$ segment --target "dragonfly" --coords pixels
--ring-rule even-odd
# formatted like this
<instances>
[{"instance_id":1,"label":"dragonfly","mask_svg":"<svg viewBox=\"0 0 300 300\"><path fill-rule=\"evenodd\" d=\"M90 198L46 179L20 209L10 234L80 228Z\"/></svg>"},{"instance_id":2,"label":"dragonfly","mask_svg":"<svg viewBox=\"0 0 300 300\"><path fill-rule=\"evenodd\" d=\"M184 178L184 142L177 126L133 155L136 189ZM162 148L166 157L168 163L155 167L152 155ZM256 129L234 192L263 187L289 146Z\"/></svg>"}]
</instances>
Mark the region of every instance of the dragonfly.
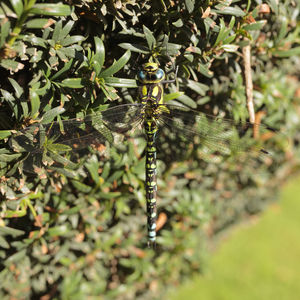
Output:
<instances>
[{"instance_id":1,"label":"dragonfly","mask_svg":"<svg viewBox=\"0 0 300 300\"><path fill-rule=\"evenodd\" d=\"M157 219L157 150L160 144L160 135L166 141L175 143L175 147L166 147L162 150L167 158L175 157L175 153L179 148L179 157L181 148L191 145L198 151L201 158L209 162L219 163L220 157L244 157L243 165L257 163L265 163L273 160L272 151L262 144L262 140L253 138L259 130L260 136L268 134L275 135L276 131L269 127L260 124L240 123L230 119L225 119L197 111L178 104L164 103L164 85L172 81L166 79L166 75L163 69L155 62L147 61L136 75L139 82L138 93L138 99L137 103L122 104L79 118L53 122L48 124L36 123L16 133L10 140L12 148L21 148L30 155L32 159L38 158L45 163L49 162L49 155L60 163L64 163L63 157L59 153L82 149L92 144L102 145L106 143L112 144L117 143L116 136L127 137L141 134L146 138L145 155L145 192L147 216L147 238L149 247L154 247L156 243Z\"/></svg>"}]
</instances>

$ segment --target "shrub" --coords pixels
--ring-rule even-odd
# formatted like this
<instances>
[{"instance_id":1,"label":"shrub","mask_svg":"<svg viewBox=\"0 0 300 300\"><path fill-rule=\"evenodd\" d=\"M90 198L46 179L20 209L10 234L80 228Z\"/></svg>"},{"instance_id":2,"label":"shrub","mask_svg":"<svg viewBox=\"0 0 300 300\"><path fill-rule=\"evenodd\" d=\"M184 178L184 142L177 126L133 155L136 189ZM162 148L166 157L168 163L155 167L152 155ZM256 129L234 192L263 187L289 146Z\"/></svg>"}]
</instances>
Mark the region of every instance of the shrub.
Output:
<instances>
[{"instance_id":1,"label":"shrub","mask_svg":"<svg viewBox=\"0 0 300 300\"><path fill-rule=\"evenodd\" d=\"M6 1L1 2L1 95L0 117L1 213L1 298L84 299L88 297L114 299L152 298L165 291L162 287L179 283L201 269L204 258L205 241L208 235L214 235L248 215L259 212L275 197L279 183L297 166L298 112L299 93L296 76L299 72L299 54L297 21L299 8L292 0L281 3L272 1L259 5L255 2L203 1L72 1L67 3L28 0ZM63 156L57 151L50 157L40 152L32 152L30 156L11 137L12 133L18 132L32 124L45 124L99 113L110 106L135 102L137 98L135 75L137 66L150 57L159 61L164 68L174 69L174 65L178 66L177 82L166 86L165 93L171 98L184 92L174 101L186 107L220 116L230 116L236 121L245 121L248 117L246 90L243 74L244 64L242 50L247 44L251 47L252 74L254 89L256 119L285 132L286 136L278 134L259 137L277 151L269 166L246 163L238 168L234 159L223 161L217 165L198 158L196 151L185 151L177 144L169 145L172 156L161 154L164 159L159 161L159 226L157 250L147 249L145 245L144 160L143 155L144 139L130 140L110 149L110 159L106 159L108 145L81 151L72 161L71 155ZM60 147L44 138L47 147ZM48 163L36 165L38 156ZM245 144L251 143L250 137L245 137ZM293 140L287 145L287 136L291 136ZM287 155L295 159L287 163Z\"/></svg>"}]
</instances>

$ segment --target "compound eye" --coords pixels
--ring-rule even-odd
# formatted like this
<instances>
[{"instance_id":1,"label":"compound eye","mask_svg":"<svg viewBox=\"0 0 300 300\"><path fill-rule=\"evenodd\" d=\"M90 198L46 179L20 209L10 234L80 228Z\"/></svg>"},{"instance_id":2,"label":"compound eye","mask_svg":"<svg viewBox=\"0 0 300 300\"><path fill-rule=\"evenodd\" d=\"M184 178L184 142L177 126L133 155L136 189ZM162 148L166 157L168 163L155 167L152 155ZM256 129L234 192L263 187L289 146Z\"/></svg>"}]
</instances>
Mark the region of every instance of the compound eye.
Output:
<instances>
[{"instance_id":1,"label":"compound eye","mask_svg":"<svg viewBox=\"0 0 300 300\"><path fill-rule=\"evenodd\" d=\"M144 81L146 77L146 75L144 71L139 71L137 75L137 76L140 81Z\"/></svg>"},{"instance_id":2,"label":"compound eye","mask_svg":"<svg viewBox=\"0 0 300 300\"><path fill-rule=\"evenodd\" d=\"M164 75L164 71L162 69L158 69L156 73L156 78L159 79L163 79L165 74Z\"/></svg>"}]
</instances>

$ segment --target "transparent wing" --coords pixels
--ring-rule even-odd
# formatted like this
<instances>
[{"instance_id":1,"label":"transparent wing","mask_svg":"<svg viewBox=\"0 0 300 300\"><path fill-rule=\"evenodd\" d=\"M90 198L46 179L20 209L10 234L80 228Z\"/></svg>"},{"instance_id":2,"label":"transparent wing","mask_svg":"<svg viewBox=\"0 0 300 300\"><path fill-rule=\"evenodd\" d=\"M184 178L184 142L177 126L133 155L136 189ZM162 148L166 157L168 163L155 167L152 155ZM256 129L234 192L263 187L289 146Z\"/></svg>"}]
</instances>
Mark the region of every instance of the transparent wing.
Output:
<instances>
[{"instance_id":1,"label":"transparent wing","mask_svg":"<svg viewBox=\"0 0 300 300\"><path fill-rule=\"evenodd\" d=\"M110 108L102 112L88 115L81 119L72 119L59 122L54 122L47 124L36 123L16 133L9 141L10 146L17 152L26 152L31 164L38 165L50 161L48 156L52 156L53 160L58 161L62 163L66 162L60 154L74 150L78 151L89 146L94 146L98 148L107 142L111 144L121 140L120 136L122 136L131 131L139 131L140 125L142 121L141 113L143 108L142 104L125 104Z\"/></svg>"},{"instance_id":2,"label":"transparent wing","mask_svg":"<svg viewBox=\"0 0 300 300\"><path fill-rule=\"evenodd\" d=\"M274 137L282 134L271 128L260 124L242 123L238 123L233 120L220 118L209 115L180 106L168 104L163 104L161 110L162 112L159 119L160 130L162 134L161 141L159 141L165 156L177 159L184 156L184 149L192 151L196 150L200 158L208 162L218 163L222 161L227 157L234 157L241 160L244 165L253 165L258 162L260 163L273 164L273 155L276 150L272 146L269 140ZM176 147L169 147L172 143Z\"/></svg>"}]
</instances>

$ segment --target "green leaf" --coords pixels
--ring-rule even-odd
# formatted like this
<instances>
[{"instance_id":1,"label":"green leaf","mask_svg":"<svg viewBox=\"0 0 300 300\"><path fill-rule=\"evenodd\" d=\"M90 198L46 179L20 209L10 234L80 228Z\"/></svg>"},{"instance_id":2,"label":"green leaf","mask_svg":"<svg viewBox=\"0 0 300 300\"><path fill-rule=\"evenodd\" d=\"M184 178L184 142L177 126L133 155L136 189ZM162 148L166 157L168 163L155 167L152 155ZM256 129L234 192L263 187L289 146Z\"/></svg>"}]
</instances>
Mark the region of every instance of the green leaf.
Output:
<instances>
[{"instance_id":1,"label":"green leaf","mask_svg":"<svg viewBox=\"0 0 300 300\"><path fill-rule=\"evenodd\" d=\"M194 9L195 1L196 0L185 0L185 5L187 9L188 13L192 13Z\"/></svg>"},{"instance_id":2,"label":"green leaf","mask_svg":"<svg viewBox=\"0 0 300 300\"><path fill-rule=\"evenodd\" d=\"M49 235L53 237L56 236L62 236L66 235L69 231L69 229L67 225L64 224L59 226L53 227L48 229L48 231L47 231Z\"/></svg>"},{"instance_id":3,"label":"green leaf","mask_svg":"<svg viewBox=\"0 0 300 300\"><path fill-rule=\"evenodd\" d=\"M86 163L85 164L85 165L89 172L92 178L96 184L99 184L100 182L100 177L98 172L99 170L99 164L96 156L95 155Z\"/></svg>"},{"instance_id":4,"label":"green leaf","mask_svg":"<svg viewBox=\"0 0 300 300\"><path fill-rule=\"evenodd\" d=\"M165 94L163 95L163 99L164 103L168 102L169 101L177 98L185 94L183 93L185 92L173 92L175 93Z\"/></svg>"},{"instance_id":5,"label":"green leaf","mask_svg":"<svg viewBox=\"0 0 300 300\"><path fill-rule=\"evenodd\" d=\"M98 77L100 73L103 66L103 65L101 66L99 62L97 62L99 61L94 59L92 63L92 66L95 71L95 75Z\"/></svg>"},{"instance_id":6,"label":"green leaf","mask_svg":"<svg viewBox=\"0 0 300 300\"><path fill-rule=\"evenodd\" d=\"M50 44L53 48L57 42L60 42L60 34L62 30L62 20L58 21L55 25L54 30L52 35L52 39Z\"/></svg>"},{"instance_id":7,"label":"green leaf","mask_svg":"<svg viewBox=\"0 0 300 300\"><path fill-rule=\"evenodd\" d=\"M268 0L268 3L275 14L278 15L279 13L279 3L281 3L277 0Z\"/></svg>"},{"instance_id":8,"label":"green leaf","mask_svg":"<svg viewBox=\"0 0 300 300\"><path fill-rule=\"evenodd\" d=\"M5 214L5 218L18 218L23 217L27 214L27 210L25 208L18 210L14 211L10 210L6 210Z\"/></svg>"},{"instance_id":9,"label":"green leaf","mask_svg":"<svg viewBox=\"0 0 300 300\"><path fill-rule=\"evenodd\" d=\"M191 80L187 80L187 87L188 87L199 94L199 95L204 96L208 88L207 86L201 83Z\"/></svg>"},{"instance_id":10,"label":"green leaf","mask_svg":"<svg viewBox=\"0 0 300 300\"><path fill-rule=\"evenodd\" d=\"M20 98L24 91L22 87L12 78L9 77L8 79L13 87L15 91L15 94L16 98Z\"/></svg>"},{"instance_id":11,"label":"green leaf","mask_svg":"<svg viewBox=\"0 0 300 300\"><path fill-rule=\"evenodd\" d=\"M113 183L114 181L119 179L120 178L121 178L124 173L124 171L120 170L121 171L117 171L112 174L107 180L107 182Z\"/></svg>"},{"instance_id":12,"label":"green leaf","mask_svg":"<svg viewBox=\"0 0 300 300\"><path fill-rule=\"evenodd\" d=\"M220 48L227 52L235 52L237 51L239 47L238 45L225 44L220 47Z\"/></svg>"},{"instance_id":13,"label":"green leaf","mask_svg":"<svg viewBox=\"0 0 300 300\"><path fill-rule=\"evenodd\" d=\"M50 19L44 18L38 18L30 20L25 23L26 27L32 29L41 29L43 28L48 24L49 20Z\"/></svg>"},{"instance_id":14,"label":"green leaf","mask_svg":"<svg viewBox=\"0 0 300 300\"><path fill-rule=\"evenodd\" d=\"M56 153L61 152L65 152L72 151L72 148L70 146L62 144L56 143L52 143L54 144L47 145L47 149L52 152Z\"/></svg>"},{"instance_id":15,"label":"green leaf","mask_svg":"<svg viewBox=\"0 0 300 300\"><path fill-rule=\"evenodd\" d=\"M75 163L71 161L62 155L61 155L57 152L64 152L64 153L72 150L73 149L69 146L62 144L51 144L46 146L50 157L56 162L61 163L64 167L63 175L64 174L68 177L72 178L76 178L77 176L75 175L78 175L70 170L78 169L78 164Z\"/></svg>"},{"instance_id":16,"label":"green leaf","mask_svg":"<svg viewBox=\"0 0 300 300\"><path fill-rule=\"evenodd\" d=\"M72 47L74 46L69 46L71 47L62 48L58 50L57 49L57 54L60 58L60 59L66 63L68 60L69 62L69 58L74 58L76 53L76 50Z\"/></svg>"},{"instance_id":17,"label":"green leaf","mask_svg":"<svg viewBox=\"0 0 300 300\"><path fill-rule=\"evenodd\" d=\"M53 119L59 115L60 114L64 112L65 110L64 108L59 106L60 107L56 107L46 112L43 116L41 124L47 124L53 121Z\"/></svg>"},{"instance_id":18,"label":"green leaf","mask_svg":"<svg viewBox=\"0 0 300 300\"><path fill-rule=\"evenodd\" d=\"M206 34L210 34L208 33L212 30L214 32L219 32L219 27L214 20L209 17L208 17L204 19L205 30Z\"/></svg>"},{"instance_id":19,"label":"green leaf","mask_svg":"<svg viewBox=\"0 0 300 300\"><path fill-rule=\"evenodd\" d=\"M223 19L220 19L220 30L216 40L214 44L214 47L218 45L224 41L227 37L231 31L233 26L235 22L235 18L233 17L232 17L228 28L226 28L225 24Z\"/></svg>"},{"instance_id":20,"label":"green leaf","mask_svg":"<svg viewBox=\"0 0 300 300\"><path fill-rule=\"evenodd\" d=\"M267 22L266 20L261 20L254 23L250 24L248 24L244 25L242 28L248 31L253 30L261 30L263 27Z\"/></svg>"},{"instance_id":21,"label":"green leaf","mask_svg":"<svg viewBox=\"0 0 300 300\"><path fill-rule=\"evenodd\" d=\"M10 247L9 243L0 235L0 243L1 247L5 249L9 249Z\"/></svg>"},{"instance_id":22,"label":"green leaf","mask_svg":"<svg viewBox=\"0 0 300 300\"><path fill-rule=\"evenodd\" d=\"M92 188L91 187L84 184L80 182L75 180L71 180L71 182L75 188L84 193L88 193L90 192Z\"/></svg>"},{"instance_id":23,"label":"green leaf","mask_svg":"<svg viewBox=\"0 0 300 300\"><path fill-rule=\"evenodd\" d=\"M0 63L1 66L6 69L14 73L15 72L16 72L24 68L24 64L21 63L10 59L2 59Z\"/></svg>"},{"instance_id":24,"label":"green leaf","mask_svg":"<svg viewBox=\"0 0 300 300\"><path fill-rule=\"evenodd\" d=\"M230 44L235 40L236 36L236 34L232 34L234 35L229 36L223 40L224 44Z\"/></svg>"},{"instance_id":25,"label":"green leaf","mask_svg":"<svg viewBox=\"0 0 300 300\"><path fill-rule=\"evenodd\" d=\"M219 14L230 15L238 17L244 17L245 15L245 13L241 8L237 7L224 7L220 9L213 9L210 11Z\"/></svg>"},{"instance_id":26,"label":"green leaf","mask_svg":"<svg viewBox=\"0 0 300 300\"><path fill-rule=\"evenodd\" d=\"M105 83L111 86L116 87L122 87L133 88L137 88L137 84L136 80L132 79L122 78L109 77L105 78Z\"/></svg>"},{"instance_id":27,"label":"green leaf","mask_svg":"<svg viewBox=\"0 0 300 300\"><path fill-rule=\"evenodd\" d=\"M52 76L49 79L53 81L54 80L60 77L61 75L70 70L73 64L73 59L70 60L65 64L64 65L61 69ZM50 81L49 82L50 84Z\"/></svg>"},{"instance_id":28,"label":"green leaf","mask_svg":"<svg viewBox=\"0 0 300 300\"><path fill-rule=\"evenodd\" d=\"M3 96L3 100L4 99L8 102L13 103L15 102L15 98L12 94L5 90L1 90Z\"/></svg>"},{"instance_id":29,"label":"green leaf","mask_svg":"<svg viewBox=\"0 0 300 300\"><path fill-rule=\"evenodd\" d=\"M209 70L207 65L201 64L199 64L199 69L200 73L209 78L212 78L214 74L213 72Z\"/></svg>"},{"instance_id":30,"label":"green leaf","mask_svg":"<svg viewBox=\"0 0 300 300\"><path fill-rule=\"evenodd\" d=\"M22 235L25 234L25 231L9 227L4 226L0 226L0 235L4 236L9 235L14 236L12 237L17 237Z\"/></svg>"},{"instance_id":31,"label":"green leaf","mask_svg":"<svg viewBox=\"0 0 300 300\"><path fill-rule=\"evenodd\" d=\"M34 89L34 87L31 89L35 92L40 96L44 96L51 87L51 81L47 79L46 78L46 82L45 85L40 88Z\"/></svg>"},{"instance_id":32,"label":"green leaf","mask_svg":"<svg viewBox=\"0 0 300 300\"><path fill-rule=\"evenodd\" d=\"M39 46L43 48L46 48L48 46L45 41L44 39L34 36L28 36L24 37L24 40L31 43L32 45Z\"/></svg>"},{"instance_id":33,"label":"green leaf","mask_svg":"<svg viewBox=\"0 0 300 300\"><path fill-rule=\"evenodd\" d=\"M9 130L0 130L0 139L3 139L11 135L11 131Z\"/></svg>"},{"instance_id":34,"label":"green leaf","mask_svg":"<svg viewBox=\"0 0 300 300\"><path fill-rule=\"evenodd\" d=\"M225 38L224 33L226 29L225 24L223 19L220 19L220 29L216 40L213 46L213 47L217 46L222 40L224 36Z\"/></svg>"},{"instance_id":35,"label":"green leaf","mask_svg":"<svg viewBox=\"0 0 300 300\"><path fill-rule=\"evenodd\" d=\"M49 3L44 3L46 4L38 3L40 4L36 4L30 9L29 13L38 15L57 16L70 16L73 11L73 9L71 6L62 4L60 3L53 3L55 4Z\"/></svg>"},{"instance_id":36,"label":"green leaf","mask_svg":"<svg viewBox=\"0 0 300 300\"><path fill-rule=\"evenodd\" d=\"M179 54L179 50L183 47L181 45L173 43L168 43L166 48L165 48L167 55L174 56L178 55Z\"/></svg>"},{"instance_id":37,"label":"green leaf","mask_svg":"<svg viewBox=\"0 0 300 300\"><path fill-rule=\"evenodd\" d=\"M103 42L100 38L96 37L94 37L95 45L95 54L93 58L93 60L97 60L96 61L99 66L99 70L101 70L103 66L105 59L105 50Z\"/></svg>"},{"instance_id":38,"label":"green leaf","mask_svg":"<svg viewBox=\"0 0 300 300\"><path fill-rule=\"evenodd\" d=\"M134 52L136 52L144 54L150 54L149 49L146 48L146 47L136 44L122 43L118 45L121 47L121 48L130 50Z\"/></svg>"},{"instance_id":39,"label":"green leaf","mask_svg":"<svg viewBox=\"0 0 300 300\"><path fill-rule=\"evenodd\" d=\"M30 94L31 110L31 116L32 118L36 118L38 116L38 112L40 107L40 100L39 96L34 90L30 89Z\"/></svg>"},{"instance_id":40,"label":"green leaf","mask_svg":"<svg viewBox=\"0 0 300 300\"><path fill-rule=\"evenodd\" d=\"M115 88L112 86L107 85L103 84L101 84L100 87L104 94L108 99L113 101L114 100L118 99L119 97L116 92Z\"/></svg>"},{"instance_id":41,"label":"green leaf","mask_svg":"<svg viewBox=\"0 0 300 300\"><path fill-rule=\"evenodd\" d=\"M99 76L102 77L109 77L116 73L117 72L124 67L130 58L131 54L130 50L127 50L124 55L111 66L102 72L101 72Z\"/></svg>"},{"instance_id":42,"label":"green leaf","mask_svg":"<svg viewBox=\"0 0 300 300\"><path fill-rule=\"evenodd\" d=\"M73 170L69 170L72 169L73 169L74 166L74 170L75 169L79 167L77 166L79 165L73 166L69 164L68 164L62 168L57 168L59 167L52 168L55 170L60 174L68 178L70 178L74 179L78 178L78 172Z\"/></svg>"},{"instance_id":43,"label":"green leaf","mask_svg":"<svg viewBox=\"0 0 300 300\"><path fill-rule=\"evenodd\" d=\"M100 195L98 196L104 199L112 199L117 197L121 195L121 193L119 192L109 192L107 193L102 192L98 193Z\"/></svg>"},{"instance_id":44,"label":"green leaf","mask_svg":"<svg viewBox=\"0 0 300 300\"><path fill-rule=\"evenodd\" d=\"M0 33L0 47L4 47L2 46L4 45L7 38L9 36L11 24L9 20L7 19L3 19L1 20Z\"/></svg>"},{"instance_id":45,"label":"green leaf","mask_svg":"<svg viewBox=\"0 0 300 300\"><path fill-rule=\"evenodd\" d=\"M181 103L188 107L196 109L194 108L197 108L197 105L195 101L191 98L186 95L181 95L183 96L180 96L177 100Z\"/></svg>"},{"instance_id":46,"label":"green leaf","mask_svg":"<svg viewBox=\"0 0 300 300\"><path fill-rule=\"evenodd\" d=\"M183 23L182 19L179 18L177 21L171 23L175 26L175 27L180 28L185 24Z\"/></svg>"},{"instance_id":47,"label":"green leaf","mask_svg":"<svg viewBox=\"0 0 300 300\"><path fill-rule=\"evenodd\" d=\"M62 46L68 46L74 44L78 44L76 43L81 42L85 40L86 38L82 36L78 35L73 35L75 36L68 37L62 40L61 43Z\"/></svg>"},{"instance_id":48,"label":"green leaf","mask_svg":"<svg viewBox=\"0 0 300 300\"><path fill-rule=\"evenodd\" d=\"M71 31L73 27L75 22L71 20L66 23L64 27L60 30L59 34L59 38L58 39L62 42L64 38L68 36L68 35Z\"/></svg>"},{"instance_id":49,"label":"green leaf","mask_svg":"<svg viewBox=\"0 0 300 300\"><path fill-rule=\"evenodd\" d=\"M279 33L276 39L276 44L279 44L284 38L287 34L288 30L288 21L286 17L282 17L281 20L281 24Z\"/></svg>"},{"instance_id":50,"label":"green leaf","mask_svg":"<svg viewBox=\"0 0 300 300\"><path fill-rule=\"evenodd\" d=\"M6 261L5 260L5 265L10 265L11 263L15 263L20 261L24 259L26 255L27 249L22 249L24 250L19 251L12 255L8 257Z\"/></svg>"},{"instance_id":51,"label":"green leaf","mask_svg":"<svg viewBox=\"0 0 300 300\"><path fill-rule=\"evenodd\" d=\"M71 88L82 88L86 85L83 83L86 81L82 78L66 78L68 79L64 79L61 83L58 84L61 86Z\"/></svg>"},{"instance_id":52,"label":"green leaf","mask_svg":"<svg viewBox=\"0 0 300 300\"><path fill-rule=\"evenodd\" d=\"M279 57L285 57L296 56L300 55L300 46L296 47L295 47L288 50L277 50L272 52L273 55Z\"/></svg>"},{"instance_id":53,"label":"green leaf","mask_svg":"<svg viewBox=\"0 0 300 300\"><path fill-rule=\"evenodd\" d=\"M144 25L143 26L143 30L145 37L147 41L148 46L150 50L153 50L156 45L156 41L155 38L150 30Z\"/></svg>"},{"instance_id":54,"label":"green leaf","mask_svg":"<svg viewBox=\"0 0 300 300\"><path fill-rule=\"evenodd\" d=\"M10 2L14 10L18 17L20 17L23 12L23 1L21 0L10 0Z\"/></svg>"}]
</instances>

